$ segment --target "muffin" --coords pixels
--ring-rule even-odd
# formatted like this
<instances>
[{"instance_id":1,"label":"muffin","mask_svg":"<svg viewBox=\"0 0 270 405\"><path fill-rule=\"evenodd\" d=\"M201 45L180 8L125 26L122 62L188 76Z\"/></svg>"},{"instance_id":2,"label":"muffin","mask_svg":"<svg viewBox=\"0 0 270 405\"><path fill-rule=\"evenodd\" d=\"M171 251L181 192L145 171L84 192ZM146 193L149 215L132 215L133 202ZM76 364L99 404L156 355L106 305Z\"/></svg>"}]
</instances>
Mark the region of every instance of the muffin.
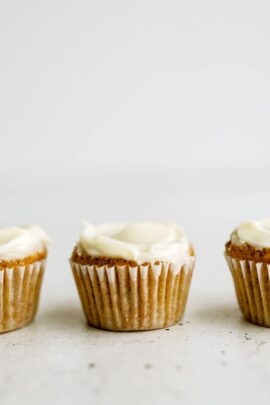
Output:
<instances>
[{"instance_id":1,"label":"muffin","mask_svg":"<svg viewBox=\"0 0 270 405\"><path fill-rule=\"evenodd\" d=\"M22 227L13 227L0 229L0 332L6 332L20 328L30 323L34 318L37 310L47 250L48 237L44 231L35 226L24 226Z\"/></svg>"},{"instance_id":2,"label":"muffin","mask_svg":"<svg viewBox=\"0 0 270 405\"><path fill-rule=\"evenodd\" d=\"M232 274L239 306L245 318L249 321L262 326L270 327L270 267L270 220L264 220L259 222L251 221L242 223L234 231L231 235L230 241L226 243L225 250L225 256L229 265Z\"/></svg>"},{"instance_id":3,"label":"muffin","mask_svg":"<svg viewBox=\"0 0 270 405\"><path fill-rule=\"evenodd\" d=\"M195 260L194 251L182 228L172 223L146 223L129 224L119 223L94 226L86 223L79 240L73 251L70 261L81 302L87 320L90 325L100 328L115 331L125 331L148 330L162 328L175 324L181 320L185 308Z\"/></svg>"}]
</instances>

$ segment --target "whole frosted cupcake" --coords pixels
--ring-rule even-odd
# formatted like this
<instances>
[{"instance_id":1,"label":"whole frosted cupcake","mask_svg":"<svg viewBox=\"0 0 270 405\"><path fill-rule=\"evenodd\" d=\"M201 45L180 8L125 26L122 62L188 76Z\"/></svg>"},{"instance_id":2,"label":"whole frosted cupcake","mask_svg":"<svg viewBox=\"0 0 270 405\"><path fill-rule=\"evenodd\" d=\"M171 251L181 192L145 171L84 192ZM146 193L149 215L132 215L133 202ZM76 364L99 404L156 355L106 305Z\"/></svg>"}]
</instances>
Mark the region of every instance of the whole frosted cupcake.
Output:
<instances>
[{"instance_id":1,"label":"whole frosted cupcake","mask_svg":"<svg viewBox=\"0 0 270 405\"><path fill-rule=\"evenodd\" d=\"M166 327L180 321L185 308L195 260L194 251L182 228L173 223L141 223L129 224L118 223L95 226L86 223L71 257L71 265L86 318L91 325L105 329L117 331L147 330Z\"/></svg>"},{"instance_id":2,"label":"whole frosted cupcake","mask_svg":"<svg viewBox=\"0 0 270 405\"><path fill-rule=\"evenodd\" d=\"M270 327L270 233L270 220L264 220L259 222L251 221L241 223L235 231L231 235L230 241L226 243L225 252L225 256L229 265L232 274L239 306L247 320L260 325Z\"/></svg>"},{"instance_id":3,"label":"whole frosted cupcake","mask_svg":"<svg viewBox=\"0 0 270 405\"><path fill-rule=\"evenodd\" d=\"M42 279L47 251L48 236L39 228L35 226L27 226L23 227L13 227L0 229L0 332L5 332L20 328L31 322L33 320L37 310Z\"/></svg>"}]
</instances>

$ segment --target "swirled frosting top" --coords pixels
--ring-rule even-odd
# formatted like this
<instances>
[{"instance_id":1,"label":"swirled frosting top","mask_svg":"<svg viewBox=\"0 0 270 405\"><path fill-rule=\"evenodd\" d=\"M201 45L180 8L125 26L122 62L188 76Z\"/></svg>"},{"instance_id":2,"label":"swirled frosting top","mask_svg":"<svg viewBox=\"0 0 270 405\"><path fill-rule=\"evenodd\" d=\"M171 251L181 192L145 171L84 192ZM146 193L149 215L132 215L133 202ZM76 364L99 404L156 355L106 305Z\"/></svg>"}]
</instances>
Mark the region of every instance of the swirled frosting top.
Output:
<instances>
[{"instance_id":1,"label":"swirled frosting top","mask_svg":"<svg viewBox=\"0 0 270 405\"><path fill-rule=\"evenodd\" d=\"M190 244L183 229L174 223L164 223L142 222L129 224L123 223L104 224L97 226L87 223L85 223L77 246L80 250L88 255L95 257L105 257L122 259L139 263L163 261L174 263L184 263L190 259Z\"/></svg>"},{"instance_id":2,"label":"swirled frosting top","mask_svg":"<svg viewBox=\"0 0 270 405\"><path fill-rule=\"evenodd\" d=\"M4 260L9 261L23 259L37 253L41 252L45 249L49 239L48 235L40 228L36 226L23 226L21 227L12 227L4 228L0 229L0 260Z\"/></svg>"},{"instance_id":3,"label":"swirled frosting top","mask_svg":"<svg viewBox=\"0 0 270 405\"><path fill-rule=\"evenodd\" d=\"M235 245L239 245L247 244L257 249L270 248L270 219L259 221L250 221L242 222L234 231L231 235L231 243Z\"/></svg>"}]
</instances>

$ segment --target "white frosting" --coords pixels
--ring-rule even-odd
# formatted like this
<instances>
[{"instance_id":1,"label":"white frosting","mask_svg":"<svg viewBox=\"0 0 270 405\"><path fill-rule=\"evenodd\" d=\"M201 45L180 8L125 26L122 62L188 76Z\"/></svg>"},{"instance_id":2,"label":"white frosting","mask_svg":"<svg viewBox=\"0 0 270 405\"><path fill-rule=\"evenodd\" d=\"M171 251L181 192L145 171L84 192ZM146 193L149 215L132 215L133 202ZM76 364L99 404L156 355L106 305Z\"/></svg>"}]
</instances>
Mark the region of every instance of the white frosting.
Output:
<instances>
[{"instance_id":1,"label":"white frosting","mask_svg":"<svg viewBox=\"0 0 270 405\"><path fill-rule=\"evenodd\" d=\"M38 252L42 252L46 246L49 241L48 235L40 228L36 226L25 226L21 227L14 227L4 228L0 229L0 260L5 260L9 261L23 259L34 254Z\"/></svg>"},{"instance_id":2,"label":"white frosting","mask_svg":"<svg viewBox=\"0 0 270 405\"><path fill-rule=\"evenodd\" d=\"M270 248L270 219L259 221L247 221L240 224L236 230L232 233L231 238L231 242L235 245L240 245L247 244L257 249Z\"/></svg>"},{"instance_id":3,"label":"white frosting","mask_svg":"<svg viewBox=\"0 0 270 405\"><path fill-rule=\"evenodd\" d=\"M152 263L160 261L178 264L190 263L190 245L183 229L173 223L156 223L146 222L142 223L127 224L123 223L107 224L96 226L86 223L80 237L78 248L90 255L96 257L108 257L134 261L140 264L145 262Z\"/></svg>"}]
</instances>

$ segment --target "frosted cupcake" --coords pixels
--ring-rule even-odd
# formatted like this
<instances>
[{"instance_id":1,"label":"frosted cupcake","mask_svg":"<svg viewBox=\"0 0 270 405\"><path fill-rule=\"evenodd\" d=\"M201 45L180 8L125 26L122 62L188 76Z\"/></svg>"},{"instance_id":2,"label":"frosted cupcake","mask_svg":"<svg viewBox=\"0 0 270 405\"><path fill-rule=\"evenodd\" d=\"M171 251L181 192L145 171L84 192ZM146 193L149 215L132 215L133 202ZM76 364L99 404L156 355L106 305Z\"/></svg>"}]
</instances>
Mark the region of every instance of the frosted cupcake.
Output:
<instances>
[{"instance_id":1,"label":"frosted cupcake","mask_svg":"<svg viewBox=\"0 0 270 405\"><path fill-rule=\"evenodd\" d=\"M225 253L233 278L237 297L240 308L247 320L260 325L270 327L270 247L270 220L264 220L259 222L251 221L241 223L235 231L231 235L230 241L226 243Z\"/></svg>"},{"instance_id":2,"label":"frosted cupcake","mask_svg":"<svg viewBox=\"0 0 270 405\"><path fill-rule=\"evenodd\" d=\"M83 309L88 322L92 325L99 328L117 331L147 330L167 327L180 321L185 308L195 260L194 251L182 228L173 223L143 223L129 224L118 223L95 226L86 223L70 261Z\"/></svg>"},{"instance_id":3,"label":"frosted cupcake","mask_svg":"<svg viewBox=\"0 0 270 405\"><path fill-rule=\"evenodd\" d=\"M43 230L34 226L26 226L24 227L13 227L0 229L0 332L5 332L20 328L31 322L34 318L37 310L44 267L47 254L47 247L48 237Z\"/></svg>"}]
</instances>

